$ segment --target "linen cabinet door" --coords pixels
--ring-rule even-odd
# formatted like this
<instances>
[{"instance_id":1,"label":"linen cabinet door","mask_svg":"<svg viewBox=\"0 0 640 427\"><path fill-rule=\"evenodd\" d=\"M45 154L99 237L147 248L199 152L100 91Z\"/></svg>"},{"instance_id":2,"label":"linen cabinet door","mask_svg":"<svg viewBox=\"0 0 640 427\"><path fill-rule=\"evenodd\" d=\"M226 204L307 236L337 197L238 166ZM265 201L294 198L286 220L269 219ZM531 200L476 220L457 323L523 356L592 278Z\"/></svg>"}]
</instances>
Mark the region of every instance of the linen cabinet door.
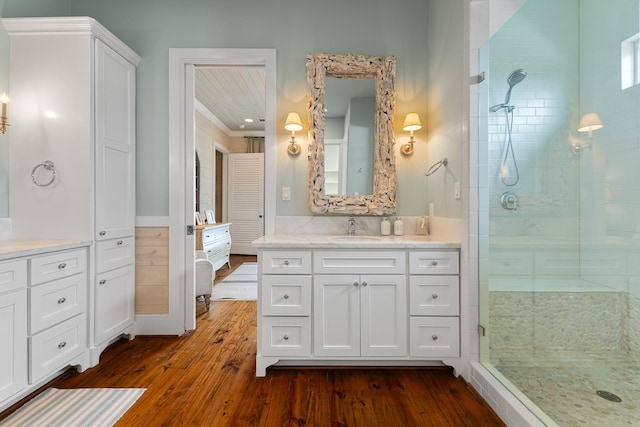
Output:
<instances>
[{"instance_id":1,"label":"linen cabinet door","mask_svg":"<svg viewBox=\"0 0 640 427\"><path fill-rule=\"evenodd\" d=\"M110 271L96 276L95 321L95 343L99 344L108 340L119 334L123 330L134 323L134 303L135 283L134 278L135 274L133 265Z\"/></svg>"},{"instance_id":2,"label":"linen cabinet door","mask_svg":"<svg viewBox=\"0 0 640 427\"><path fill-rule=\"evenodd\" d=\"M315 275L313 286L314 290L313 301L314 310L313 315L314 349L314 356L360 356L360 284L358 275Z\"/></svg>"},{"instance_id":3,"label":"linen cabinet door","mask_svg":"<svg viewBox=\"0 0 640 427\"><path fill-rule=\"evenodd\" d=\"M135 67L103 42L96 40L96 192L96 229L96 240L134 236L135 201Z\"/></svg>"},{"instance_id":4,"label":"linen cabinet door","mask_svg":"<svg viewBox=\"0 0 640 427\"><path fill-rule=\"evenodd\" d=\"M408 322L406 302L407 292L406 275L363 275L360 282L361 300L361 336L362 356L407 356L407 336Z\"/></svg>"}]
</instances>

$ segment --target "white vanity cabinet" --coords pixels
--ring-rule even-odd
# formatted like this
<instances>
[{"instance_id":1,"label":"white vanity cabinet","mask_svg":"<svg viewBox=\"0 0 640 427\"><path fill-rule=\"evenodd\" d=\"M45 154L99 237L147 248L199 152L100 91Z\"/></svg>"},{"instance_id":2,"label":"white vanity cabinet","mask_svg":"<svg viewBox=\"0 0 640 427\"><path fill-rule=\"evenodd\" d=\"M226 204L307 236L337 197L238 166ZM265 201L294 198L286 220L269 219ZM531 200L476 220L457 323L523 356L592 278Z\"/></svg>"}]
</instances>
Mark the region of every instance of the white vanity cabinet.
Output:
<instances>
[{"instance_id":1,"label":"white vanity cabinet","mask_svg":"<svg viewBox=\"0 0 640 427\"><path fill-rule=\"evenodd\" d=\"M314 356L405 356L407 351L407 319L406 298L405 253L398 251L316 251L314 254L313 301Z\"/></svg>"},{"instance_id":2,"label":"white vanity cabinet","mask_svg":"<svg viewBox=\"0 0 640 427\"><path fill-rule=\"evenodd\" d=\"M102 350L122 335L135 337L134 310L135 275L134 258L135 204L135 125L136 67L141 58L104 27L90 17L54 17L50 18L6 18L1 21L10 36L12 139L29 143L10 145L11 166L10 211L14 239L71 239L91 241L88 254L89 274L87 326L92 364L97 364ZM30 171L47 160L52 160L56 172L55 179L41 166L34 175L39 179L32 179ZM34 222L34 212L44 213Z\"/></svg>"},{"instance_id":3,"label":"white vanity cabinet","mask_svg":"<svg viewBox=\"0 0 640 427\"><path fill-rule=\"evenodd\" d=\"M27 384L28 367L27 360L27 261L23 259L0 262L0 326L0 341L4 347L0 353L0 402L1 402L22 390Z\"/></svg>"},{"instance_id":4,"label":"white vanity cabinet","mask_svg":"<svg viewBox=\"0 0 640 427\"><path fill-rule=\"evenodd\" d=\"M460 357L460 340L459 255L458 251L411 251L409 255L409 261L410 283L409 287L410 341L410 355L416 357L430 357L437 358Z\"/></svg>"},{"instance_id":5,"label":"white vanity cabinet","mask_svg":"<svg viewBox=\"0 0 640 427\"><path fill-rule=\"evenodd\" d=\"M27 251L27 255L0 254L5 260L0 262L0 338L4 346L0 354L0 411L40 387L69 366L77 366L81 371L89 367L89 352L87 344L87 302L88 272L87 243L40 248L36 243Z\"/></svg>"},{"instance_id":6,"label":"white vanity cabinet","mask_svg":"<svg viewBox=\"0 0 640 427\"><path fill-rule=\"evenodd\" d=\"M287 235L280 237L264 237L253 243L258 247L258 344L256 362L256 376L264 376L269 365L354 365L383 366L404 365L415 366L448 364L455 367L460 364L460 322L459 245L452 243L435 244L415 236L367 239L313 236L306 245L304 236Z\"/></svg>"}]
</instances>

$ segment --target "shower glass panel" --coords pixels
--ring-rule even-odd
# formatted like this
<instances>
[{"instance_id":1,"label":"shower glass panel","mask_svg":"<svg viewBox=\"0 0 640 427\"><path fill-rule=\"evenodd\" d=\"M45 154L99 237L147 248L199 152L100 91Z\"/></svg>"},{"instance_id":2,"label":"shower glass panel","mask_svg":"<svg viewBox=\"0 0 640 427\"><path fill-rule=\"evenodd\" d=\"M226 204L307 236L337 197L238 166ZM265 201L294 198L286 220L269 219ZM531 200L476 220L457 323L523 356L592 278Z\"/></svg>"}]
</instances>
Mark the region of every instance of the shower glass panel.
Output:
<instances>
[{"instance_id":1,"label":"shower glass panel","mask_svg":"<svg viewBox=\"0 0 640 427\"><path fill-rule=\"evenodd\" d=\"M640 85L636 84L640 73L639 0L524 0L516 1L490 1L491 36L480 50L479 62L488 79L480 85L480 159L487 158L486 175L479 178L481 194L486 194L486 212L480 211L481 235L480 253L481 321L487 333L481 340L481 362L547 425L571 426L640 425Z\"/></svg>"}]
</instances>

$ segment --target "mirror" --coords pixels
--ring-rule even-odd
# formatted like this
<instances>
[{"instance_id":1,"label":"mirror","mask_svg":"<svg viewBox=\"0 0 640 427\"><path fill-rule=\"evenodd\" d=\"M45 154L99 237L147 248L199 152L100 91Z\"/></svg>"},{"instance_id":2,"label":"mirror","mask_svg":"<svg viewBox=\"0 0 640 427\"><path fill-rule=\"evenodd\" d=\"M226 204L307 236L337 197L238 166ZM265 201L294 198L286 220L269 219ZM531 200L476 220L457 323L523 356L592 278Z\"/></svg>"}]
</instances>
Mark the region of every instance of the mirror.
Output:
<instances>
[{"instance_id":1,"label":"mirror","mask_svg":"<svg viewBox=\"0 0 640 427\"><path fill-rule=\"evenodd\" d=\"M395 97L395 56L342 55L323 53L315 53L307 56L307 86L309 125L309 157L308 162L309 184L309 208L315 214L383 215L395 213L397 180L395 164L393 121L393 113ZM327 175L325 169L325 133L327 124L326 117L326 77L334 77L340 79L375 79L375 96L373 145L369 152L373 152L373 173L372 194L331 194L333 190L327 191ZM356 173L361 169L357 166Z\"/></svg>"}]
</instances>

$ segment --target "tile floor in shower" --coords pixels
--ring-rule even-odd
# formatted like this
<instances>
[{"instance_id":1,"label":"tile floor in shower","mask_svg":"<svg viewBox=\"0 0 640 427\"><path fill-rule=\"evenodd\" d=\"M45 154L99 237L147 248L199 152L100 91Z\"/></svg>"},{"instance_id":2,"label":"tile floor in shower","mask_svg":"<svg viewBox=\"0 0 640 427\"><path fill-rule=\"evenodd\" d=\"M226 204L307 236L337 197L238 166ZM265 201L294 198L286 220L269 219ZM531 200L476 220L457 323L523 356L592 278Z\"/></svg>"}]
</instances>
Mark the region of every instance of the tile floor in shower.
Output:
<instances>
[{"instance_id":1,"label":"tile floor in shower","mask_svg":"<svg viewBox=\"0 0 640 427\"><path fill-rule=\"evenodd\" d=\"M552 351L520 352L516 350L502 351L498 357L492 359L493 365L500 372L561 427L587 426L604 427L640 426L640 360L627 357L621 357L612 352L598 352ZM620 398L622 402L613 402L597 395L599 390L614 394Z\"/></svg>"}]
</instances>

